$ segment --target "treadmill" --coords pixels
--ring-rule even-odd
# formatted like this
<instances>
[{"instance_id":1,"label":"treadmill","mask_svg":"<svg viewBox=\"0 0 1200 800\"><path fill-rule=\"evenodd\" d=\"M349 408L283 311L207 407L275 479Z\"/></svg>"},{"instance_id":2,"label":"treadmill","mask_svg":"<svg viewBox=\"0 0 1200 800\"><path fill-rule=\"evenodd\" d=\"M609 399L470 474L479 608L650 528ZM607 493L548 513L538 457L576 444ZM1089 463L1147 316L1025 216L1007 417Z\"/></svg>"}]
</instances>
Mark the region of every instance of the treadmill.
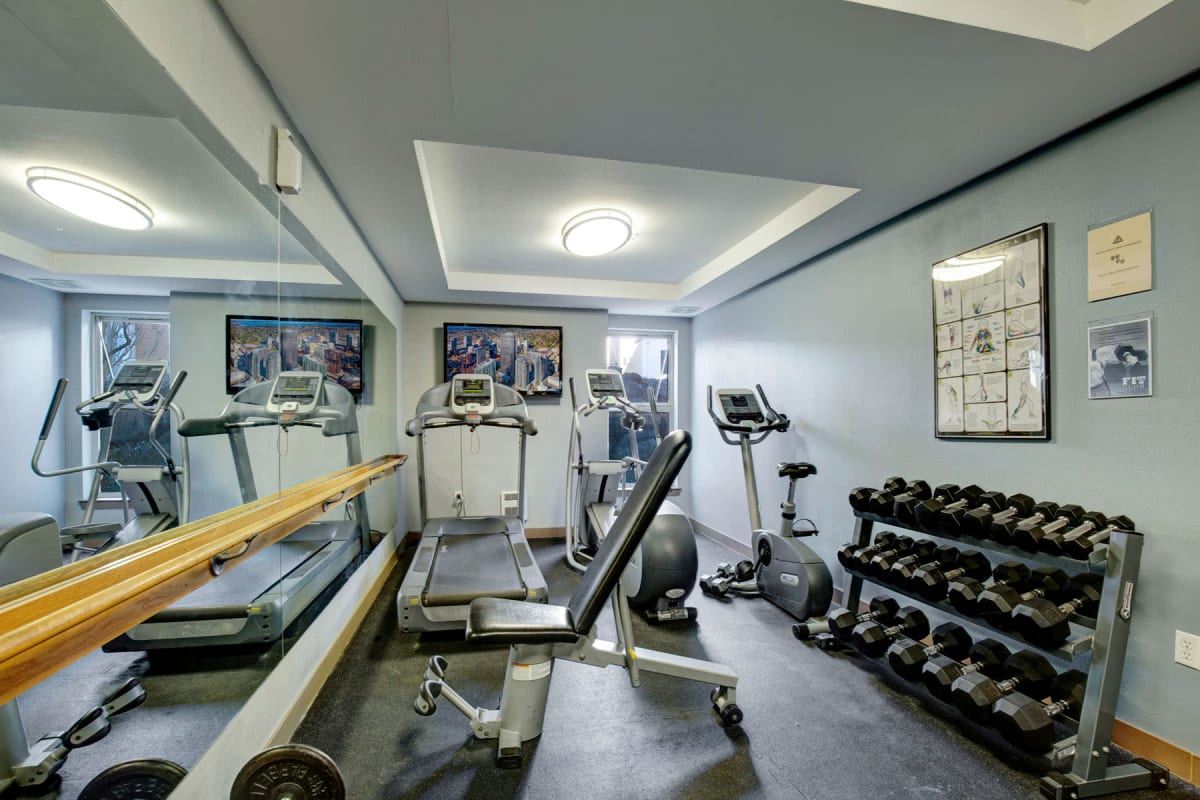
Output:
<instances>
[{"instance_id":1,"label":"treadmill","mask_svg":"<svg viewBox=\"0 0 1200 800\"><path fill-rule=\"evenodd\" d=\"M370 549L370 530L365 494L361 493L350 501L354 519L312 522L243 562L233 562L225 572L174 604L103 646L106 652L122 652L270 643L279 638L292 621L328 586ZM181 437L224 435L229 440L243 503L258 500L245 433L246 428L276 426L287 432L295 428L316 428L325 437L344 436L348 466L363 461L353 395L348 390L315 371L282 371L273 382L256 384L237 393L219 418L188 420L179 427Z\"/></svg>"},{"instance_id":2,"label":"treadmill","mask_svg":"<svg viewBox=\"0 0 1200 800\"><path fill-rule=\"evenodd\" d=\"M423 393L414 418L407 423L406 434L418 438L418 473L422 534L415 554L396 598L401 632L426 632L465 629L470 602L479 596L548 603L547 585L532 555L524 531L525 469L526 437L537 433L535 423L528 416L523 396L511 388L496 384L487 374L462 374ZM465 426L473 431L480 426L512 429L519 434L518 516L428 517L424 451L426 434L432 430Z\"/></svg>"}]
</instances>

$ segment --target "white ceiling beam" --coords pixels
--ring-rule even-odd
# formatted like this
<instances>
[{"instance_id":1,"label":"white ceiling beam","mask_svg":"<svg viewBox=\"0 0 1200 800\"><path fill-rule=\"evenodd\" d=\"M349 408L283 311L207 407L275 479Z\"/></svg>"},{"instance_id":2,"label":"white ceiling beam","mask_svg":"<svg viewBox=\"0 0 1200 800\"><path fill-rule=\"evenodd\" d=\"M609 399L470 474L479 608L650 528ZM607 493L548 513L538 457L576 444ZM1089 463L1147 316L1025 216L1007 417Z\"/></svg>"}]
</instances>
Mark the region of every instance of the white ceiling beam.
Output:
<instances>
[{"instance_id":1,"label":"white ceiling beam","mask_svg":"<svg viewBox=\"0 0 1200 800\"><path fill-rule=\"evenodd\" d=\"M448 288L454 290L532 294L545 295L673 301L679 298L679 283L659 283L536 275L452 271L447 274Z\"/></svg>"},{"instance_id":2,"label":"white ceiling beam","mask_svg":"<svg viewBox=\"0 0 1200 800\"><path fill-rule=\"evenodd\" d=\"M717 257L694 272L679 284L680 296L685 297L732 270L799 229L858 192L858 188L823 185L814 190Z\"/></svg>"}]
</instances>

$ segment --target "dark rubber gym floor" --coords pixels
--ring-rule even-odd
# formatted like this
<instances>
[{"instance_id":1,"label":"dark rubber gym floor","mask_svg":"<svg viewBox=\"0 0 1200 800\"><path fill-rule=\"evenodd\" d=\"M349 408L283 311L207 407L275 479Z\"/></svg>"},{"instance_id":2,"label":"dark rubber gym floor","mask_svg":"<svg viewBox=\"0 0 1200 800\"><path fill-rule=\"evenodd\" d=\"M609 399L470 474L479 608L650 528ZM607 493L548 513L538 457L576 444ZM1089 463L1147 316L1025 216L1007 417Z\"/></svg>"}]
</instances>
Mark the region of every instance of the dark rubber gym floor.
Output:
<instances>
[{"instance_id":1,"label":"dark rubber gym floor","mask_svg":"<svg viewBox=\"0 0 1200 800\"><path fill-rule=\"evenodd\" d=\"M952 711L938 711L919 701L885 664L848 654L831 654L795 640L790 633L791 618L763 600L741 599L726 603L694 593L690 602L699 609L699 621L684 627L656 627L636 622L638 645L726 663L739 673L738 702L747 716L740 728L723 728L712 713L706 685L646 674L641 689L631 688L624 670L556 662L543 735L525 746L525 767L515 772L494 767L495 741L474 740L465 718L444 700L433 717L419 717L410 706L430 655L441 653L451 660L446 680L477 706L496 707L502 689L507 651L468 648L460 637L399 635L393 598L412 551L405 554L295 737L332 755L345 776L350 800L395 800L399 798L520 798L530 800L641 798L804 798L1027 798L1037 796L1037 779L1046 769L1015 753L1000 755ZM565 603L579 578L562 563L562 541L534 542L534 551L551 588L551 602ZM1167 791L1126 793L1117 797L1200 800L1200 791L1174 780ZM701 570L735 555L713 541L699 539ZM602 618L600 637L613 639L610 615Z\"/></svg>"}]
</instances>

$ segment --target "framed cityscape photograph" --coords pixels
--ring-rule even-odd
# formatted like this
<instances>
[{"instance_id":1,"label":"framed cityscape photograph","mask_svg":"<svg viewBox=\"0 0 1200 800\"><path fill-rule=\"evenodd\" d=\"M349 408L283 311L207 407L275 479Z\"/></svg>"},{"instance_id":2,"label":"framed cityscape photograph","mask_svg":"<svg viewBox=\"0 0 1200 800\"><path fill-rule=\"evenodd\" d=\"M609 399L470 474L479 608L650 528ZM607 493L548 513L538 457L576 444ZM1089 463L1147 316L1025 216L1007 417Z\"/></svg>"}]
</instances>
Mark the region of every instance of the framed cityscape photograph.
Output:
<instances>
[{"instance_id":1,"label":"framed cityscape photograph","mask_svg":"<svg viewBox=\"0 0 1200 800\"><path fill-rule=\"evenodd\" d=\"M443 380L448 381L456 374L470 373L491 375L495 382L512 388L528 397L561 397L563 386L562 344L563 338L561 326L547 326L464 323L444 323L444 353Z\"/></svg>"},{"instance_id":2,"label":"framed cityscape photograph","mask_svg":"<svg viewBox=\"0 0 1200 800\"><path fill-rule=\"evenodd\" d=\"M936 438L1049 439L1050 431L1049 318L1047 304L1047 227L1045 223L935 263L931 269L932 287L935 399L935 434Z\"/></svg>"}]
</instances>

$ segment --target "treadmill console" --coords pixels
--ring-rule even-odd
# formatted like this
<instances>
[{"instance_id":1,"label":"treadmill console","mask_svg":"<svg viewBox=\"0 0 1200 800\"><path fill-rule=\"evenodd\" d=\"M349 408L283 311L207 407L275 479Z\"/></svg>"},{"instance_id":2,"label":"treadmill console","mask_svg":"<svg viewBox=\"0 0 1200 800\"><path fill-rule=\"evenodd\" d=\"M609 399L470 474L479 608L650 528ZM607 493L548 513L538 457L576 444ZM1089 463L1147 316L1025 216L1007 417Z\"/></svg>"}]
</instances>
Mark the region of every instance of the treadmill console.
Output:
<instances>
[{"instance_id":1,"label":"treadmill console","mask_svg":"<svg viewBox=\"0 0 1200 800\"><path fill-rule=\"evenodd\" d=\"M488 374L461 374L453 376L451 388L451 409L457 417L465 418L470 425L479 424L483 415L492 413L495 409L493 378Z\"/></svg>"},{"instance_id":2,"label":"treadmill console","mask_svg":"<svg viewBox=\"0 0 1200 800\"><path fill-rule=\"evenodd\" d=\"M286 371L279 374L274 381L266 407L268 413L280 415L284 420L312 413L316 408L321 391L324 377L321 373L305 371Z\"/></svg>"},{"instance_id":3,"label":"treadmill console","mask_svg":"<svg viewBox=\"0 0 1200 800\"><path fill-rule=\"evenodd\" d=\"M717 392L722 412L728 422L737 426L746 422L755 423L762 423L766 421L765 416L753 391L745 389L719 389Z\"/></svg>"},{"instance_id":4,"label":"treadmill console","mask_svg":"<svg viewBox=\"0 0 1200 800\"><path fill-rule=\"evenodd\" d=\"M585 372L588 391L588 399L590 403L601 404L608 398L618 398L623 400L626 396L621 373L612 369L589 369Z\"/></svg>"},{"instance_id":5,"label":"treadmill console","mask_svg":"<svg viewBox=\"0 0 1200 800\"><path fill-rule=\"evenodd\" d=\"M143 405L150 404L161 389L167 370L167 363L163 361L130 360L124 363L109 385L109 391L116 393L126 393L133 400Z\"/></svg>"}]
</instances>

